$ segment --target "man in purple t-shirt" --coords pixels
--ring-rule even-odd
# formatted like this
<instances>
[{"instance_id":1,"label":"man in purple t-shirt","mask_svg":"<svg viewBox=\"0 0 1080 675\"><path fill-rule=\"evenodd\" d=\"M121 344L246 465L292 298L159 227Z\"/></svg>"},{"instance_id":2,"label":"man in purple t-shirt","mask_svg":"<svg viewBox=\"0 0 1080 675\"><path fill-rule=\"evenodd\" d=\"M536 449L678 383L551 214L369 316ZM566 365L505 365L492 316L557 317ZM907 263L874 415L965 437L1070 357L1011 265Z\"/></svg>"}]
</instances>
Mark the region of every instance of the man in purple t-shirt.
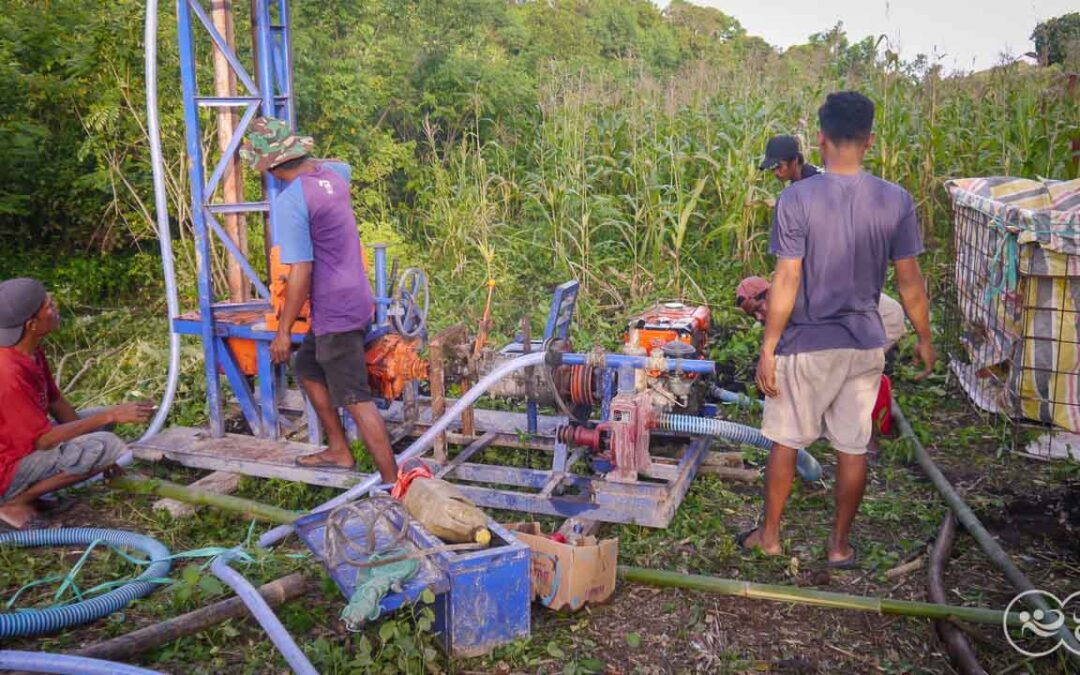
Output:
<instances>
[{"instance_id":1,"label":"man in purple t-shirt","mask_svg":"<svg viewBox=\"0 0 1080 675\"><path fill-rule=\"evenodd\" d=\"M780 521L793 481L797 452L824 436L837 451L835 524L826 546L829 567L853 567L857 553L848 541L849 530L862 498L866 473L866 450L871 434L871 416L883 368L885 336L878 304L888 265L892 262L903 307L918 336L917 354L928 374L936 359L931 339L927 296L917 257L923 250L913 201L907 190L862 171L863 157L872 143L873 102L857 92L831 93L819 111L819 141L827 172L794 183L781 193L775 212L769 251L778 257L767 308L764 337L755 380L766 398L761 432L773 443L766 470L764 523L738 536L737 541L744 548L756 547L771 555L781 554Z\"/></svg>"},{"instance_id":2,"label":"man in purple t-shirt","mask_svg":"<svg viewBox=\"0 0 1080 675\"><path fill-rule=\"evenodd\" d=\"M281 261L290 265L278 332L270 347L272 361L279 364L289 359L292 328L306 299L311 300L311 327L295 357L293 367L328 437L328 449L296 459L302 467L351 469L355 464L343 426L334 408L345 407L357 423L364 442L385 483L396 480L396 464L383 419L374 404L368 383L365 355L365 335L373 313L372 291L363 266L363 251L349 195L350 166L341 162L310 158L313 139L294 134L286 121L261 117L253 122L242 155L255 168L287 184L275 199L276 222L272 240L280 247Z\"/></svg>"}]
</instances>

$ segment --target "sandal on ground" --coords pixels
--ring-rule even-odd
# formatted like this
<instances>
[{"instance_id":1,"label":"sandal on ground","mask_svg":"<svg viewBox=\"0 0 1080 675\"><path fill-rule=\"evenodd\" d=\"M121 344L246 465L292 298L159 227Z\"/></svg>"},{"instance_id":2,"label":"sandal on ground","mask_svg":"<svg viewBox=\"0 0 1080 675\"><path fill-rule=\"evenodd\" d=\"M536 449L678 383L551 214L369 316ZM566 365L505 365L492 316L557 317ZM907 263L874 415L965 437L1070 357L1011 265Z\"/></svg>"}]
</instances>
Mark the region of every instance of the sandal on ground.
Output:
<instances>
[{"instance_id":1,"label":"sandal on ground","mask_svg":"<svg viewBox=\"0 0 1080 675\"><path fill-rule=\"evenodd\" d=\"M39 516L35 516L29 520L21 527L17 527L0 518L0 533L15 532L44 529L49 528L49 521Z\"/></svg>"},{"instance_id":2,"label":"sandal on ground","mask_svg":"<svg viewBox=\"0 0 1080 675\"><path fill-rule=\"evenodd\" d=\"M295 458L294 462L296 466L304 468L315 469L322 469L346 471L350 471L355 468L355 464L344 466L331 460L319 459L317 460L303 461L317 456L313 454L311 455L305 455Z\"/></svg>"},{"instance_id":3,"label":"sandal on ground","mask_svg":"<svg viewBox=\"0 0 1080 675\"><path fill-rule=\"evenodd\" d=\"M826 551L826 567L829 569L833 569L844 570L857 568L858 552L855 546L849 544L852 553L846 558L834 561L828 559L828 554Z\"/></svg>"},{"instance_id":4,"label":"sandal on ground","mask_svg":"<svg viewBox=\"0 0 1080 675\"><path fill-rule=\"evenodd\" d=\"M68 511L76 504L75 498L59 496L57 497L41 497L35 500L35 507L40 513L52 516L61 514Z\"/></svg>"},{"instance_id":5,"label":"sandal on ground","mask_svg":"<svg viewBox=\"0 0 1080 675\"><path fill-rule=\"evenodd\" d=\"M738 534L735 538L735 544L741 551L749 552L753 550L752 548L747 546L746 542L752 534L756 532L759 528L757 526L752 528Z\"/></svg>"}]
</instances>

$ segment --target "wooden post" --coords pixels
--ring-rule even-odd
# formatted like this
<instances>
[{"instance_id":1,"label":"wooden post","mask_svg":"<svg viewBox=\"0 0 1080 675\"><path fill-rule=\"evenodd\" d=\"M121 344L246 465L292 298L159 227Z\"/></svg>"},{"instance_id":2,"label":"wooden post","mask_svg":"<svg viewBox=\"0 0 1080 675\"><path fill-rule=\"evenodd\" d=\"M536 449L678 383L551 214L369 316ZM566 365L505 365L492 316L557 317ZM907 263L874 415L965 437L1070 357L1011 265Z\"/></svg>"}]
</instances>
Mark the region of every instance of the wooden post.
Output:
<instances>
[{"instance_id":1,"label":"wooden post","mask_svg":"<svg viewBox=\"0 0 1080 675\"><path fill-rule=\"evenodd\" d=\"M215 94L220 97L232 97L237 95L236 75L216 43L213 50L214 56ZM212 0L211 13L213 24L231 50L235 51L235 41L232 0ZM244 201L240 158L234 155L222 178L223 203L236 203ZM245 278L241 266L230 256L227 272L230 301L242 302L250 299L250 285ZM235 107L222 107L217 110L219 150L224 153L235 131L238 121ZM224 219L224 229L243 254L247 256L246 224L240 214L225 214Z\"/></svg>"},{"instance_id":2,"label":"wooden post","mask_svg":"<svg viewBox=\"0 0 1080 675\"><path fill-rule=\"evenodd\" d=\"M71 654L99 659L127 661L140 654L165 645L183 637L195 634L230 619L248 616L248 609L240 598L233 597L205 607L106 641L92 644ZM258 591L272 609L309 591L312 587L298 571L259 587Z\"/></svg>"},{"instance_id":3,"label":"wooden post","mask_svg":"<svg viewBox=\"0 0 1080 675\"><path fill-rule=\"evenodd\" d=\"M456 346L463 342L467 335L467 329L461 325L454 325L438 333L429 343L429 377L431 400L430 407L432 424L446 412L446 359L454 357ZM447 453L447 437L445 431L437 436L434 446L435 460L441 464L446 463Z\"/></svg>"}]
</instances>

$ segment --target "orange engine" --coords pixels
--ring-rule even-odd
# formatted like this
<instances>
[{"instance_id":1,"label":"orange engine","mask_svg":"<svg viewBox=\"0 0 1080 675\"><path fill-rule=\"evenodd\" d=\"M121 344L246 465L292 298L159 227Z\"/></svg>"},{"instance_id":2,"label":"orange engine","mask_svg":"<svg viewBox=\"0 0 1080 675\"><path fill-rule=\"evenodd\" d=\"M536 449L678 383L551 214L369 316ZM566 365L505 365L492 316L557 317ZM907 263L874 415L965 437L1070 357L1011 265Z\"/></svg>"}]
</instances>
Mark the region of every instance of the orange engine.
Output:
<instances>
[{"instance_id":1,"label":"orange engine","mask_svg":"<svg viewBox=\"0 0 1080 675\"><path fill-rule=\"evenodd\" d=\"M672 341L684 342L695 349L695 358L703 357L708 338L710 323L710 309L706 306L692 307L679 302L669 302L659 304L643 312L629 321L628 330L624 338L625 343L643 348L648 355L655 349L662 349L664 345Z\"/></svg>"},{"instance_id":2,"label":"orange engine","mask_svg":"<svg viewBox=\"0 0 1080 675\"><path fill-rule=\"evenodd\" d=\"M417 352L418 340L405 338L397 334L388 334L376 340L366 350L366 361L370 386L373 394L391 400L398 398L403 392L406 384L412 380L428 378L429 364L420 358Z\"/></svg>"},{"instance_id":3,"label":"orange engine","mask_svg":"<svg viewBox=\"0 0 1080 675\"><path fill-rule=\"evenodd\" d=\"M290 266L280 261L280 246L273 246L270 255L270 272L271 310L265 316L267 330L276 331L279 325L279 315L285 303L285 293ZM297 320L294 324L292 330L296 334L303 334L308 332L308 322L310 315L310 301L305 301Z\"/></svg>"}]
</instances>

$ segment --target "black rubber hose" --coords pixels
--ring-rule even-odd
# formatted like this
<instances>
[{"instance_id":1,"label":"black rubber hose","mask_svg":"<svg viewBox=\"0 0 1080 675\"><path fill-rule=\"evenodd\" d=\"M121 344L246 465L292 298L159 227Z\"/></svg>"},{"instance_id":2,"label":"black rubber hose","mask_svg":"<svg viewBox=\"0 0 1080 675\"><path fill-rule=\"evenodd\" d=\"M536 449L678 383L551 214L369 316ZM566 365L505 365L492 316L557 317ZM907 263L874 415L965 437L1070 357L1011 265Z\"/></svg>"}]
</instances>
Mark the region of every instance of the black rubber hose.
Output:
<instances>
[{"instance_id":1,"label":"black rubber hose","mask_svg":"<svg viewBox=\"0 0 1080 675\"><path fill-rule=\"evenodd\" d=\"M943 573L950 556L955 538L956 520L952 512L948 511L944 518L937 537L929 557L928 572L928 592L931 602L948 605L943 580ZM962 675L989 675L979 662L976 652L964 633L948 619L934 620L935 629L951 661Z\"/></svg>"}]
</instances>

